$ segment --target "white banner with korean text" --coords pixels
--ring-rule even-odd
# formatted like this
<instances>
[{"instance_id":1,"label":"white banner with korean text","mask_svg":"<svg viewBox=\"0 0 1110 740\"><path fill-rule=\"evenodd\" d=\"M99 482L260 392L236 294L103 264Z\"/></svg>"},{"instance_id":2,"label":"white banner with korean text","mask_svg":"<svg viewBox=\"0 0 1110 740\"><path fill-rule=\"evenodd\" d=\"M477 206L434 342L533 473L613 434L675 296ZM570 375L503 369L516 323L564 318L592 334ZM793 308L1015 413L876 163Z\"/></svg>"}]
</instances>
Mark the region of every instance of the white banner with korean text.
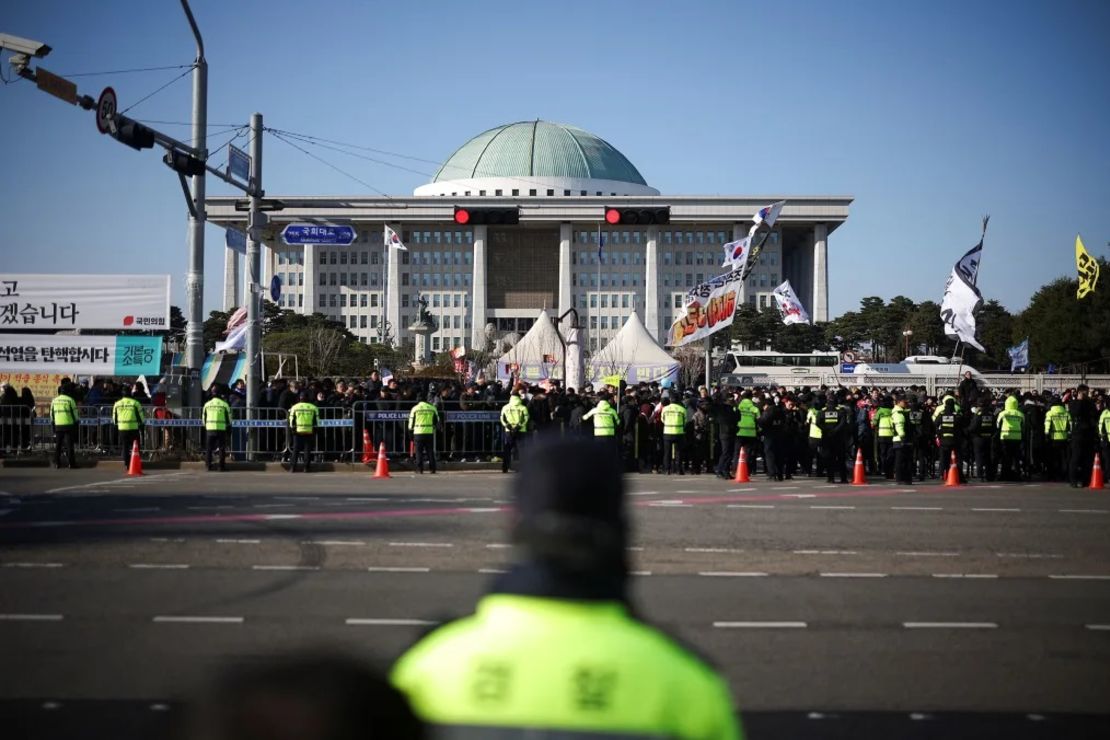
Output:
<instances>
[{"instance_id":1,"label":"white banner with korean text","mask_svg":"<svg viewBox=\"0 0 1110 740\"><path fill-rule=\"evenodd\" d=\"M666 344L673 347L678 347L708 336L732 324L737 307L740 302L739 293L743 285L743 276L744 268L740 267L703 283L688 291L684 304L685 314L673 323L669 331Z\"/></svg>"},{"instance_id":2,"label":"white banner with korean text","mask_svg":"<svg viewBox=\"0 0 1110 740\"><path fill-rule=\"evenodd\" d=\"M0 331L7 329L36 330L70 330L79 329L168 331L170 327L170 277L166 275L76 275L0 273Z\"/></svg>"},{"instance_id":3,"label":"white banner with korean text","mask_svg":"<svg viewBox=\"0 0 1110 740\"><path fill-rule=\"evenodd\" d=\"M119 376L160 375L163 337L140 335L59 335L0 334L0 372L16 372L60 374L70 377L74 375L100 375Z\"/></svg>"}]
</instances>

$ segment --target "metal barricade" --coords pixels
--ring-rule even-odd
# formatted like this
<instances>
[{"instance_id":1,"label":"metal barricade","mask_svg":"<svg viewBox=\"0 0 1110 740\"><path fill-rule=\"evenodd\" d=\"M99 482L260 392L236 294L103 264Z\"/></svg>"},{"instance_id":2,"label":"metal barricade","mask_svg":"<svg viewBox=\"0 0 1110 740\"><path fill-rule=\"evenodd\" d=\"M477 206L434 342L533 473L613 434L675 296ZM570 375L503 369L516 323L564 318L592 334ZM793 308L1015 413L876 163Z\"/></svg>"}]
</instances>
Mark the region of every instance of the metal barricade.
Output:
<instances>
[{"instance_id":1,"label":"metal barricade","mask_svg":"<svg viewBox=\"0 0 1110 740\"><path fill-rule=\"evenodd\" d=\"M436 431L434 441L437 457L443 460L466 462L488 461L501 455L502 445L500 422L501 402L462 403L455 401L436 405L442 416L440 426ZM375 449L383 442L390 456L409 456L413 437L408 430L409 414L416 401L381 401L377 402L359 402L352 408L354 436L358 450L361 450L362 430L368 431Z\"/></svg>"}]
</instances>

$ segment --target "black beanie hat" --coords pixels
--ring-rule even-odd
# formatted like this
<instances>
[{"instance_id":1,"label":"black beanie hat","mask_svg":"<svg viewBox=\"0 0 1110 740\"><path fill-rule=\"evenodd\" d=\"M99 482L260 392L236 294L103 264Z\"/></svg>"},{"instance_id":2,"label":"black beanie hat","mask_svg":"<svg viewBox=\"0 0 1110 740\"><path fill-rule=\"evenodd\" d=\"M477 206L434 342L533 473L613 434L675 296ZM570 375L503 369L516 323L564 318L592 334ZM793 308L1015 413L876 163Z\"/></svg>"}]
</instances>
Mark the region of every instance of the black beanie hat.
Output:
<instances>
[{"instance_id":1,"label":"black beanie hat","mask_svg":"<svg viewBox=\"0 0 1110 740\"><path fill-rule=\"evenodd\" d=\"M625 569L628 532L621 467L614 448L592 440L577 438L549 438L536 442L522 461L512 489L515 513L511 535L513 541L527 557L556 564L567 570Z\"/></svg>"}]
</instances>

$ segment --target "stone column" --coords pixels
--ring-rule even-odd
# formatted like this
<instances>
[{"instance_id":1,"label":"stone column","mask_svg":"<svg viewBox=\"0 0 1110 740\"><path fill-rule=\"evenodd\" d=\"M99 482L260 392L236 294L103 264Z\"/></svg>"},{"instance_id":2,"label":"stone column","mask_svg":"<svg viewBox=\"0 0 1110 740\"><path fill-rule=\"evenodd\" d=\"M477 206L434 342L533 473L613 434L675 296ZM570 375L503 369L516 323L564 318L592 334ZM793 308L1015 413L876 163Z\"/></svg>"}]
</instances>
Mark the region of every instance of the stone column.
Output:
<instances>
[{"instance_id":1,"label":"stone column","mask_svg":"<svg viewBox=\"0 0 1110 740\"><path fill-rule=\"evenodd\" d=\"M402 288L400 281L400 249L391 246L386 248L387 254L387 266L386 307L386 317L390 327L395 347L400 344L405 327L401 327L401 314L400 299ZM396 225L393 230L400 232L400 226Z\"/></svg>"},{"instance_id":2,"label":"stone column","mask_svg":"<svg viewBox=\"0 0 1110 740\"><path fill-rule=\"evenodd\" d=\"M828 286L827 263L827 224L819 223L814 228L813 269L813 295L811 311L814 322L823 322L828 321Z\"/></svg>"},{"instance_id":3,"label":"stone column","mask_svg":"<svg viewBox=\"0 0 1110 740\"><path fill-rule=\"evenodd\" d=\"M558 300L556 316L559 316L574 306L573 293L571 257L572 227L570 223L560 223L558 274Z\"/></svg>"},{"instance_id":4,"label":"stone column","mask_svg":"<svg viewBox=\"0 0 1110 740\"><path fill-rule=\"evenodd\" d=\"M224 276L223 283L223 311L228 312L241 305L240 296L240 262L239 253L233 249L225 246Z\"/></svg>"},{"instance_id":5,"label":"stone column","mask_svg":"<svg viewBox=\"0 0 1110 740\"><path fill-rule=\"evenodd\" d=\"M318 245L305 244L303 248L303 268L305 285L303 291L304 296L303 306L299 311L304 315L310 315L320 309L317 308L318 280Z\"/></svg>"},{"instance_id":6,"label":"stone column","mask_svg":"<svg viewBox=\"0 0 1110 740\"><path fill-rule=\"evenodd\" d=\"M644 285L644 303L643 318L645 327L650 335L658 342L660 338L660 306L658 256L658 242L659 230L657 226L649 226L646 235Z\"/></svg>"},{"instance_id":7,"label":"stone column","mask_svg":"<svg viewBox=\"0 0 1110 740\"><path fill-rule=\"evenodd\" d=\"M484 349L486 341L484 329L486 323L487 305L487 277L486 254L487 226L483 225L478 225L473 228L474 239L473 244L471 299L471 319L472 325L471 346L476 349Z\"/></svg>"}]
</instances>

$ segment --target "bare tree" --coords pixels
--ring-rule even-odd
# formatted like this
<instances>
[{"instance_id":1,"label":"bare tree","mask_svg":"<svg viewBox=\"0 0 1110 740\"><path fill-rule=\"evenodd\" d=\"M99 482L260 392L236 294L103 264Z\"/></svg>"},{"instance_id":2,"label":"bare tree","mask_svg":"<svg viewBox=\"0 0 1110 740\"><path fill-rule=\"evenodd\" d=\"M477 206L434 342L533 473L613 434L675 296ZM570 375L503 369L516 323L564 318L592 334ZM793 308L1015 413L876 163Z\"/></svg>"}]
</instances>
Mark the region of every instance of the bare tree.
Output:
<instances>
[{"instance_id":1,"label":"bare tree","mask_svg":"<svg viewBox=\"0 0 1110 740\"><path fill-rule=\"evenodd\" d=\"M704 371L705 359L704 349L701 343L693 343L675 349L672 354L680 365L680 377L684 386L690 386L694 384L699 376Z\"/></svg>"}]
</instances>

